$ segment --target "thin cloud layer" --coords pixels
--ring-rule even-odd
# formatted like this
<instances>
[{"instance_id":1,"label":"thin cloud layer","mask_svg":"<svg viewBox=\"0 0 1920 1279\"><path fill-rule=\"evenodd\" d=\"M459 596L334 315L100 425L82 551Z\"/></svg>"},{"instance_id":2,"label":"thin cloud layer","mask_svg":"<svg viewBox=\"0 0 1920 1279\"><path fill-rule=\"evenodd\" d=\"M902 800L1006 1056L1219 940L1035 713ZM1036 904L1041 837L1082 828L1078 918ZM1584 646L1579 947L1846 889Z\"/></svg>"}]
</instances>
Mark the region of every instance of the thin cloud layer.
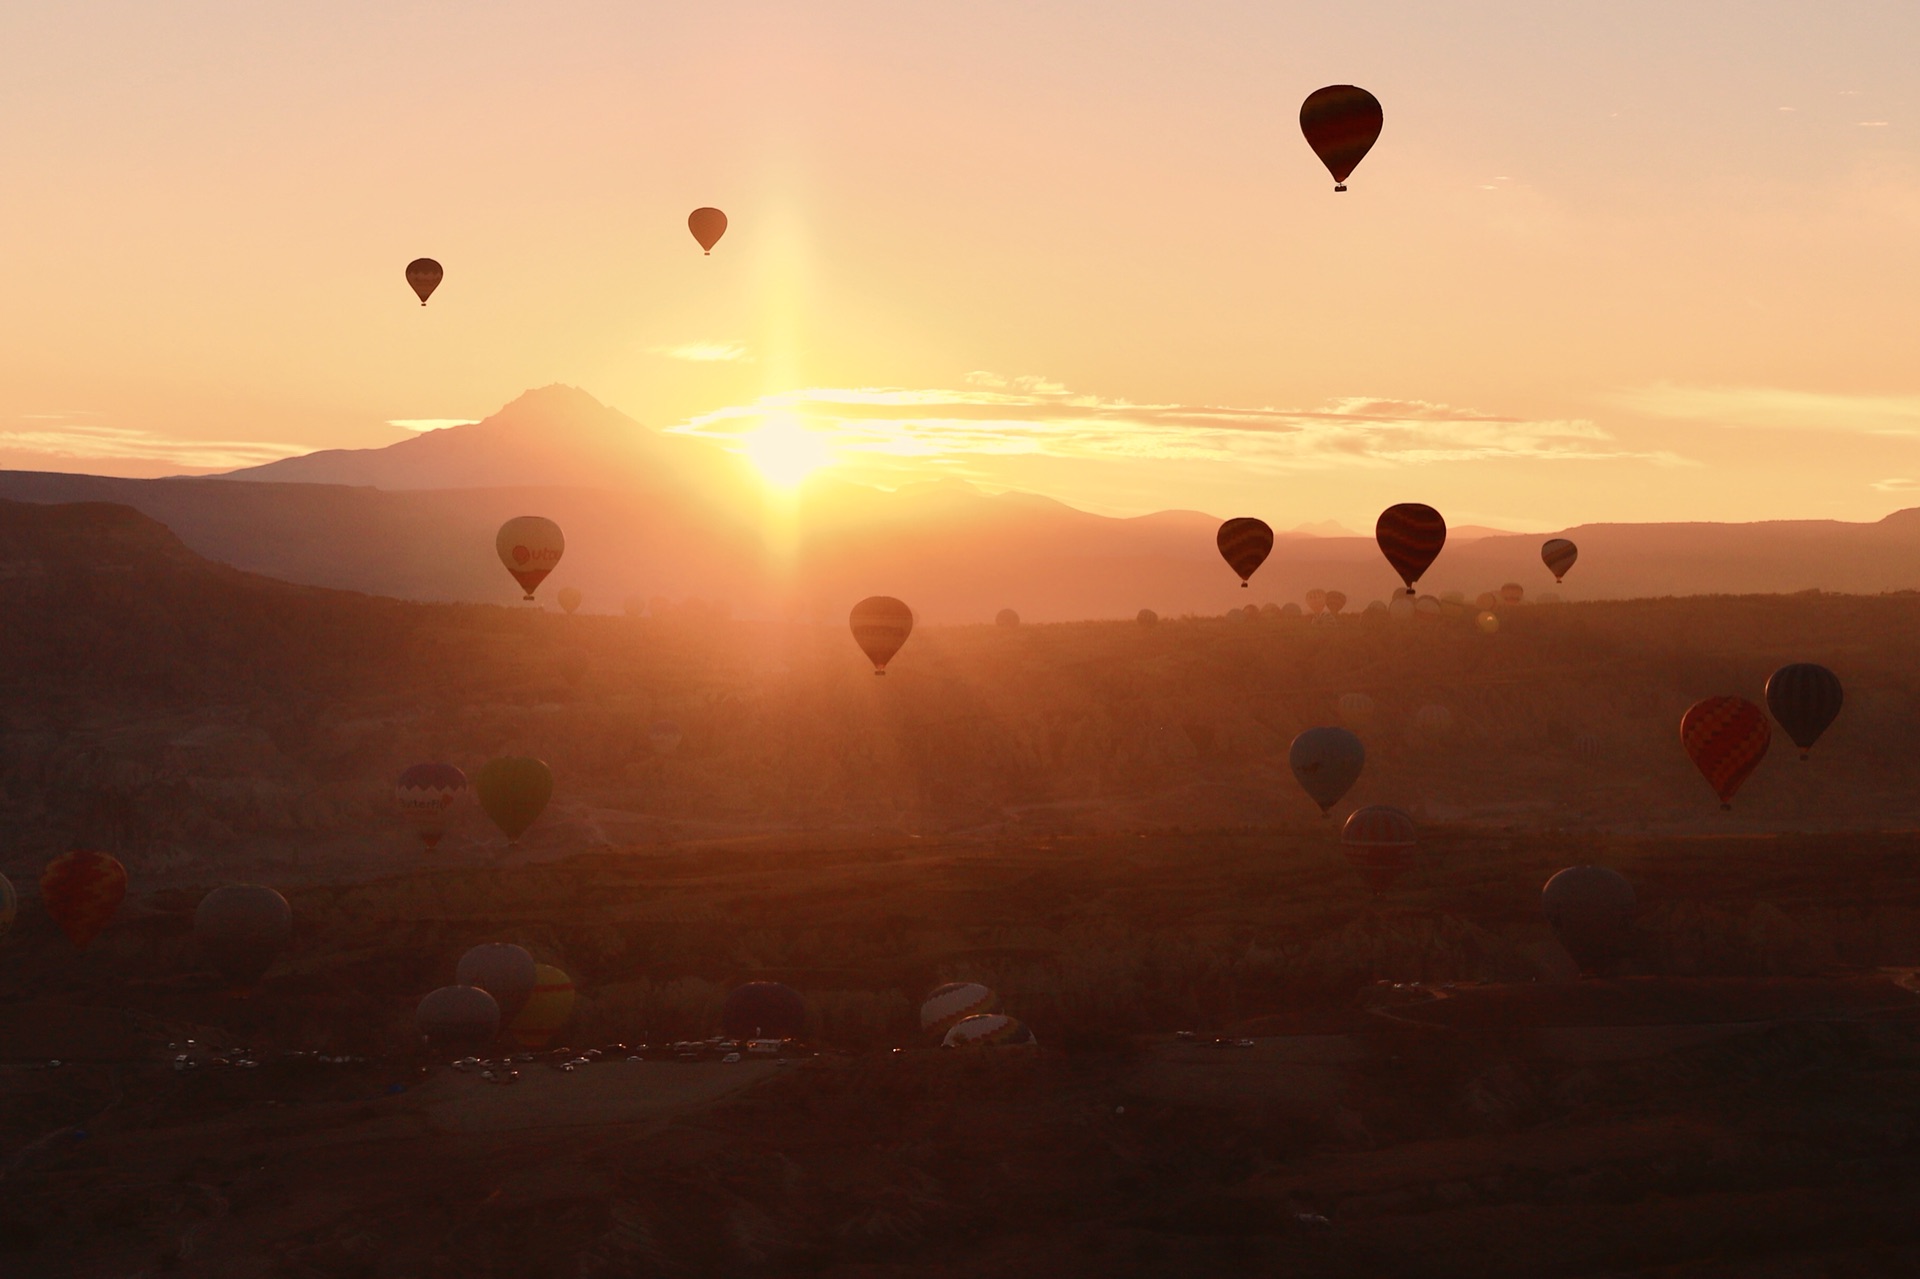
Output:
<instances>
[{"instance_id":1,"label":"thin cloud layer","mask_svg":"<svg viewBox=\"0 0 1920 1279\"><path fill-rule=\"evenodd\" d=\"M1731 427L1758 427L1795 430L1842 431L1895 437L1920 436L1920 396L1855 395L1809 392L1767 387L1698 387L1658 384L1614 395L1614 402L1629 410L1656 417Z\"/></svg>"},{"instance_id":2,"label":"thin cloud layer","mask_svg":"<svg viewBox=\"0 0 1920 1279\"><path fill-rule=\"evenodd\" d=\"M33 425L0 430L0 452L30 454L48 458L87 462L159 462L189 470L221 470L262 464L313 451L308 445L244 441L211 441L171 439L140 428L119 427L96 422L62 421L54 415L23 415L19 420Z\"/></svg>"},{"instance_id":3,"label":"thin cloud layer","mask_svg":"<svg viewBox=\"0 0 1920 1279\"><path fill-rule=\"evenodd\" d=\"M468 418L456 419L433 418L429 419L387 419L387 425L398 427L416 433L425 433L457 426L474 424L477 420Z\"/></svg>"},{"instance_id":4,"label":"thin cloud layer","mask_svg":"<svg viewBox=\"0 0 1920 1279\"><path fill-rule=\"evenodd\" d=\"M665 358L700 363L748 361L751 357L745 344L737 341L725 342L710 342L702 341L650 348L650 353Z\"/></svg>"}]
</instances>

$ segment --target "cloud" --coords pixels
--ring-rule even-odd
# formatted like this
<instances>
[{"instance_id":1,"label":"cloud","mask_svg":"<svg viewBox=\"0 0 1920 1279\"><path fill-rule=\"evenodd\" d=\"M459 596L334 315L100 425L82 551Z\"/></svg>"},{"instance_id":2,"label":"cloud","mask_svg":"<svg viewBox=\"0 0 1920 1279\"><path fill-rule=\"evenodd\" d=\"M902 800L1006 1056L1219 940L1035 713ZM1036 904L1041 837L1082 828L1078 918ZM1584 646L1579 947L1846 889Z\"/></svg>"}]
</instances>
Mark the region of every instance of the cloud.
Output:
<instances>
[{"instance_id":1,"label":"cloud","mask_svg":"<svg viewBox=\"0 0 1920 1279\"><path fill-rule=\"evenodd\" d=\"M666 358L699 363L749 361L751 357L745 344L737 341L723 342L700 341L669 346L650 347L649 353Z\"/></svg>"},{"instance_id":2,"label":"cloud","mask_svg":"<svg viewBox=\"0 0 1920 1279\"><path fill-rule=\"evenodd\" d=\"M1613 395L1613 403L1650 416L1732 427L1760 427L1777 429L1843 431L1888 436L1920 436L1920 395L1849 395L1760 387L1692 387L1659 384Z\"/></svg>"},{"instance_id":3,"label":"cloud","mask_svg":"<svg viewBox=\"0 0 1920 1279\"><path fill-rule=\"evenodd\" d=\"M1920 480L1903 477L1894 477L1872 482L1868 486L1875 490L1886 493L1907 493L1920 492Z\"/></svg>"},{"instance_id":4,"label":"cloud","mask_svg":"<svg viewBox=\"0 0 1920 1279\"><path fill-rule=\"evenodd\" d=\"M474 424L479 420L473 419L464 419L431 418L427 419L389 419L386 424L417 433L424 433L458 426Z\"/></svg>"},{"instance_id":5,"label":"cloud","mask_svg":"<svg viewBox=\"0 0 1920 1279\"><path fill-rule=\"evenodd\" d=\"M1685 465L1674 454L1627 451L1594 422L1576 419L1530 421L1435 403L1354 397L1307 409L1133 403L1073 392L1048 380L974 373L965 389L811 388L770 396L696 417L674 431L730 442L776 417L821 433L842 460L895 458L965 467L969 459L1022 457L1122 461L1204 461L1272 473L1331 469L1359 464L1381 466L1501 459L1558 460L1634 460Z\"/></svg>"},{"instance_id":6,"label":"cloud","mask_svg":"<svg viewBox=\"0 0 1920 1279\"><path fill-rule=\"evenodd\" d=\"M217 470L256 465L314 451L309 445L247 441L186 440L162 436L143 429L68 420L59 424L54 415L30 415L20 420L33 420L37 425L19 430L0 429L0 451L28 453L58 459L84 461L159 462L191 470Z\"/></svg>"}]
</instances>

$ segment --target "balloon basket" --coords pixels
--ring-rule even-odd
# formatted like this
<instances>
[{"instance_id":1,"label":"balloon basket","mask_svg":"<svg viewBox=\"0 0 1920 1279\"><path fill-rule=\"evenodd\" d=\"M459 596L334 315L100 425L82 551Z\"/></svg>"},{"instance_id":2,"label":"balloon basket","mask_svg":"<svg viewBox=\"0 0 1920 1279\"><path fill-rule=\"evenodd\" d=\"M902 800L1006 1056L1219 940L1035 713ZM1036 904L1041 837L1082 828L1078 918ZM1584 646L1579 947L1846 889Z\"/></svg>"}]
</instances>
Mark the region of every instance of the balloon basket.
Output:
<instances>
[{"instance_id":1,"label":"balloon basket","mask_svg":"<svg viewBox=\"0 0 1920 1279\"><path fill-rule=\"evenodd\" d=\"M1334 189L1336 193L1346 192L1348 187L1344 184L1336 184Z\"/></svg>"}]
</instances>

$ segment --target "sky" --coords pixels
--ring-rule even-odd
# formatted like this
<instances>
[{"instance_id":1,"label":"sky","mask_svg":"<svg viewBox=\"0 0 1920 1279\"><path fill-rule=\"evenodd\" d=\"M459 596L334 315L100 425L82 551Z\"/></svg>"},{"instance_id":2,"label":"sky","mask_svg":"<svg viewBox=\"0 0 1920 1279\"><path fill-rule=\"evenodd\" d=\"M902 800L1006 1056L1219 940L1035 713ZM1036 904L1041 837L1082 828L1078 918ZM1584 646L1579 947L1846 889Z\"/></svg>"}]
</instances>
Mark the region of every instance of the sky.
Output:
<instances>
[{"instance_id":1,"label":"sky","mask_svg":"<svg viewBox=\"0 0 1920 1279\"><path fill-rule=\"evenodd\" d=\"M820 465L888 487L934 475L1038 492L1111 514L1180 508L1363 528L1390 501L1430 501L1456 522L1542 530L1596 520L1874 518L1920 501L1920 371L1913 356L1920 258L1920 6L1904 3L1564 0L1296 3L1273 0L922 3L312 2L30 0L0 9L0 466L141 475L217 470L318 448L382 446L420 428L483 417L528 387L568 382L648 423L746 449L776 481ZM1299 136L1298 102L1316 86L1363 84L1384 103L1385 132L1341 195ZM424 254L444 262L447 280L425 309L404 286L404 263ZM731 227L707 258L684 227L696 205L725 208Z\"/></svg>"}]
</instances>

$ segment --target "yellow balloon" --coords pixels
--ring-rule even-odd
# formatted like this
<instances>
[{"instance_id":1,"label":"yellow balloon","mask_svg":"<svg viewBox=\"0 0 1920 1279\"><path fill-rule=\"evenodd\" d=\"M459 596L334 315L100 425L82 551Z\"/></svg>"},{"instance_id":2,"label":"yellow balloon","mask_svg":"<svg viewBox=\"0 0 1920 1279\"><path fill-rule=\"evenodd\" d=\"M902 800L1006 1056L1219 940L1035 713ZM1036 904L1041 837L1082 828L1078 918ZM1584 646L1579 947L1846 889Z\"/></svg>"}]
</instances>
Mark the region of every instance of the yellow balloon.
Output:
<instances>
[{"instance_id":1,"label":"yellow balloon","mask_svg":"<svg viewBox=\"0 0 1920 1279\"><path fill-rule=\"evenodd\" d=\"M559 1030L570 1020L576 1000L576 991L571 979L557 967L536 963L534 988L526 1003L508 1027L509 1033L522 1048L535 1049L545 1047Z\"/></svg>"}]
</instances>

